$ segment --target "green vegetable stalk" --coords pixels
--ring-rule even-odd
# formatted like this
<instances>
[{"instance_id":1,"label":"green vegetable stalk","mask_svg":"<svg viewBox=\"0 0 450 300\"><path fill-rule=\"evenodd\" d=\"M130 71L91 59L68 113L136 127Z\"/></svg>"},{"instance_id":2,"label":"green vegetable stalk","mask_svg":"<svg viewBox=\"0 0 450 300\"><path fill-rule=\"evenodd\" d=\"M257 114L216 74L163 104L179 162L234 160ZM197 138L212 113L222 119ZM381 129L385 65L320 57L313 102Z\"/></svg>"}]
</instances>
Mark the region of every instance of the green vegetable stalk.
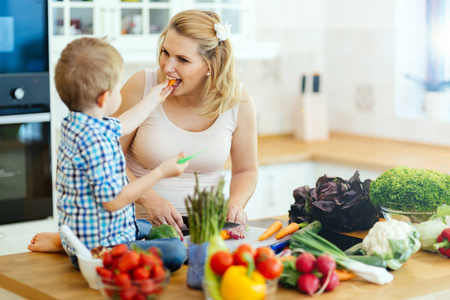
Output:
<instances>
[{"instance_id":1,"label":"green vegetable stalk","mask_svg":"<svg viewBox=\"0 0 450 300\"><path fill-rule=\"evenodd\" d=\"M400 205L396 210L411 211L412 207L415 211L428 212L432 212L436 211L437 207L443 204L450 204L450 175L433 170L421 169L412 169L404 166L400 166L386 171L370 184L370 199L373 205L377 206L392 203Z\"/></svg>"}]
</instances>

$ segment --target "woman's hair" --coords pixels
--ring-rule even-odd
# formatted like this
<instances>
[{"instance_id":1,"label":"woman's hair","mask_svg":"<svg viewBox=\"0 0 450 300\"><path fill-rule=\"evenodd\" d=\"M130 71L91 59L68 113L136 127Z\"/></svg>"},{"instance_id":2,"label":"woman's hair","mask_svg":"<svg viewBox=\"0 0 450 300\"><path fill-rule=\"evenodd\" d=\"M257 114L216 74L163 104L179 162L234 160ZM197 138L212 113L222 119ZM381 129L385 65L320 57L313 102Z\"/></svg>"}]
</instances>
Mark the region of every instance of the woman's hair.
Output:
<instances>
[{"instance_id":1,"label":"woman's hair","mask_svg":"<svg viewBox=\"0 0 450 300\"><path fill-rule=\"evenodd\" d=\"M92 38L80 38L69 43L63 51L57 63L55 70L55 85L60 97L67 107L72 111L79 111L96 103L98 97L103 93L107 91L111 91L117 83L120 75L123 69L123 59L117 50L104 39Z\"/></svg>"},{"instance_id":2,"label":"woman's hair","mask_svg":"<svg viewBox=\"0 0 450 300\"><path fill-rule=\"evenodd\" d=\"M207 64L211 74L206 82L204 93L204 107L198 112L202 115L213 118L235 106L240 101L241 91L236 68L236 63L232 46L229 38L224 41L219 41L214 28L214 24L221 23L220 17L215 13L210 11L194 10L187 10L179 13L174 16L167 27L162 33L159 40L159 46L158 59L162 53L162 45L167 34L170 29L174 30L179 34L192 39L198 43L198 48L199 54L203 57Z\"/></svg>"}]
</instances>

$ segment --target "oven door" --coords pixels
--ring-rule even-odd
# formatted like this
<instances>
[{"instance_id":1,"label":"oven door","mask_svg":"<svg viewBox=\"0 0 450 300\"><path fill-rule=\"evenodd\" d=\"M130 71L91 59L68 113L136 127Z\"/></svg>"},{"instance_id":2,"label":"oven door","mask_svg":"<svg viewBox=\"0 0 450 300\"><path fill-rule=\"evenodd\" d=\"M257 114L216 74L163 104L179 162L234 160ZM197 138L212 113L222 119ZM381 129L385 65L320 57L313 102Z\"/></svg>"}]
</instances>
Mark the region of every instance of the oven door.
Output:
<instances>
[{"instance_id":1,"label":"oven door","mask_svg":"<svg viewBox=\"0 0 450 300\"><path fill-rule=\"evenodd\" d=\"M0 116L0 224L42 219L52 216L52 189L51 166L50 127L50 113L20 114L16 115Z\"/></svg>"}]
</instances>

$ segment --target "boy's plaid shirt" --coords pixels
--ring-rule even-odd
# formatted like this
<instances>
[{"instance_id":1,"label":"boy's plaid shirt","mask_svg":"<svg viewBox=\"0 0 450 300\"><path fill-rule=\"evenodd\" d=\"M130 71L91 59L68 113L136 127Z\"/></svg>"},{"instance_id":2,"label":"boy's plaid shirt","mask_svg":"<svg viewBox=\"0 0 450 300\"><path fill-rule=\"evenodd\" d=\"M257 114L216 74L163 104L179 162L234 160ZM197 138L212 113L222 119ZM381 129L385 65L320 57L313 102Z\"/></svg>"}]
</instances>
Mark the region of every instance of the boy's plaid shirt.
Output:
<instances>
[{"instance_id":1,"label":"boy's plaid shirt","mask_svg":"<svg viewBox=\"0 0 450 300\"><path fill-rule=\"evenodd\" d=\"M113 200L128 182L124 155L119 143L122 128L119 121L115 118L104 118L100 120L79 112L70 112L68 116L62 121L61 136L57 159L57 174L56 183L58 194L58 200L57 205L59 217L59 225L65 224L69 226L85 245L90 249L101 245L106 246L111 246L126 242L135 240L136 234L134 205L132 204L114 212L110 212L103 208L101 203ZM68 242L60 230L62 244L68 255L75 255L75 250Z\"/></svg>"}]
</instances>

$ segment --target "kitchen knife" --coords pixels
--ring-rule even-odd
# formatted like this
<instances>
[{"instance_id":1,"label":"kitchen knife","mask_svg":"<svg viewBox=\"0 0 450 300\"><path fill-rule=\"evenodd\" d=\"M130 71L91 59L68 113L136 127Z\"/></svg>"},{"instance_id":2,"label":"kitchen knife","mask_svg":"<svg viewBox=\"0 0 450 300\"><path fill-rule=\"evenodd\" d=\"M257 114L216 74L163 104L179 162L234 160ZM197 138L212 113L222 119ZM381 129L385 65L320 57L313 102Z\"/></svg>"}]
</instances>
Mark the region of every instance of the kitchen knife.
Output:
<instances>
[{"instance_id":1,"label":"kitchen knife","mask_svg":"<svg viewBox=\"0 0 450 300\"><path fill-rule=\"evenodd\" d=\"M184 225L181 229L183 235L189 235L189 226L188 217L186 216L182 216ZM226 230L234 228L240 225L240 223L230 222L231 221L226 221L222 229L222 230Z\"/></svg>"}]
</instances>

